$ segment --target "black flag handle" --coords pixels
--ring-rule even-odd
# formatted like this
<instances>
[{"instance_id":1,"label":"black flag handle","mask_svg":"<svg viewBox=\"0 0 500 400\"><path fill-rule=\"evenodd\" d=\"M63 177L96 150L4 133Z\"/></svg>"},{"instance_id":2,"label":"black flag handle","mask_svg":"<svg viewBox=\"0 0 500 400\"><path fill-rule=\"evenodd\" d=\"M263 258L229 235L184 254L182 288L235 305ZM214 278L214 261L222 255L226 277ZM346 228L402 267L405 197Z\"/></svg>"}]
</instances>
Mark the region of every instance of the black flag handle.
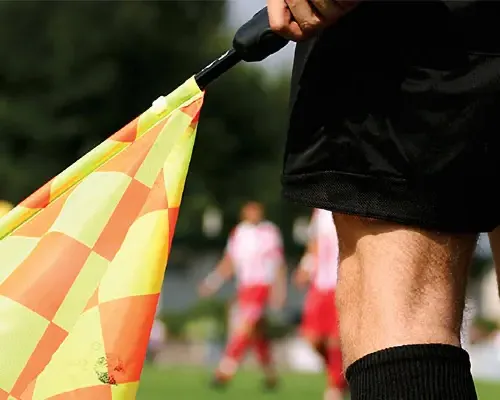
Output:
<instances>
[{"instance_id":1,"label":"black flag handle","mask_svg":"<svg viewBox=\"0 0 500 400\"><path fill-rule=\"evenodd\" d=\"M241 61L252 62L261 61L285 47L288 42L288 40L278 35L271 30L268 17L267 7L264 7L247 22L239 28L234 37L233 42L233 48L229 50L198 73L195 78L200 88L203 89L208 85Z\"/></svg>"},{"instance_id":2,"label":"black flag handle","mask_svg":"<svg viewBox=\"0 0 500 400\"><path fill-rule=\"evenodd\" d=\"M287 45L288 40L278 35L271 30L269 23L269 19L267 7L264 7L249 21L239 28L234 37L233 42L233 47L236 53L240 55L243 61L250 62L262 61L269 56L277 52Z\"/></svg>"}]
</instances>

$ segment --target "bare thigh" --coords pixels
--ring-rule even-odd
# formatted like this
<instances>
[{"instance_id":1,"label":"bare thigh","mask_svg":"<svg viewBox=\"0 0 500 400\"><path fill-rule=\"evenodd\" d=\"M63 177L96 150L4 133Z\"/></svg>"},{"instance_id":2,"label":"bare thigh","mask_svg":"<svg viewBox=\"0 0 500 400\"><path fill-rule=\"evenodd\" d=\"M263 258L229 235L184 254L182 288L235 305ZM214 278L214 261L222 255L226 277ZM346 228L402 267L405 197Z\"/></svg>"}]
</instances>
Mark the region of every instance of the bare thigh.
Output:
<instances>
[{"instance_id":1,"label":"bare thigh","mask_svg":"<svg viewBox=\"0 0 500 400\"><path fill-rule=\"evenodd\" d=\"M468 269L477 239L477 235L454 235L426 231L375 220L343 215L334 215L339 238L340 254L339 281L337 291L337 305L339 310L341 339L345 366L366 355L386 348L411 344L439 343L460 346L460 334Z\"/></svg>"}]
</instances>

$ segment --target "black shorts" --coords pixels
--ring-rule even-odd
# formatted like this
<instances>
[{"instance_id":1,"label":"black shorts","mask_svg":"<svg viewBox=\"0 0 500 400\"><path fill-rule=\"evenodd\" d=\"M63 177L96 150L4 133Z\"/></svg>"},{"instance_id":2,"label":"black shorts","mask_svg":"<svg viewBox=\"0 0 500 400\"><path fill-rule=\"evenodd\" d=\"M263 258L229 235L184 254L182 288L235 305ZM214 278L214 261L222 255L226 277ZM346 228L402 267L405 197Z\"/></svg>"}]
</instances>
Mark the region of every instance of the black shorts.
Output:
<instances>
[{"instance_id":1,"label":"black shorts","mask_svg":"<svg viewBox=\"0 0 500 400\"><path fill-rule=\"evenodd\" d=\"M364 3L338 23L315 39L297 45L292 82L290 126L285 155L283 189L285 197L303 205L441 231L456 232L475 232L490 231L500 223L500 128L500 2L378 2L370 1Z\"/></svg>"}]
</instances>

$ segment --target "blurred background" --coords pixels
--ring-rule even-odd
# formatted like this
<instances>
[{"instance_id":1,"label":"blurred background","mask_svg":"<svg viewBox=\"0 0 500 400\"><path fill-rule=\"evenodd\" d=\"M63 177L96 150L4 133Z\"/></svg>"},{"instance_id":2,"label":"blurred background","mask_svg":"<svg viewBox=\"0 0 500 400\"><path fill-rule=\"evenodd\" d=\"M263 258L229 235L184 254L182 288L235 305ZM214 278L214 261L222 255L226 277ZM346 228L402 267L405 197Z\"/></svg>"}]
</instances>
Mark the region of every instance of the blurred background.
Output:
<instances>
[{"instance_id":1,"label":"blurred background","mask_svg":"<svg viewBox=\"0 0 500 400\"><path fill-rule=\"evenodd\" d=\"M148 107L160 95L168 93L228 48L235 30L265 4L265 0L191 1L0 1L0 199L16 204ZM283 51L260 64L238 66L208 89L161 300L151 338L151 347L138 398L144 400L171 398L179 399L233 397L258 399L262 396L291 400L307 395L319 399L323 389L321 363L297 334L303 296L290 285L287 305L281 316L272 319L270 334L275 338L278 364L284 375L283 388L274 394L261 394L251 357L232 387L225 393L211 392L208 386L210 371L220 355L227 331L228 306L235 289L230 283L213 299L200 301L196 291L199 281L213 268L221 254L229 231L238 221L240 207L247 200L257 200L265 204L268 218L277 224L283 232L289 269L292 273L304 249L310 211L281 201L279 183L287 120L288 90L293 46L289 45ZM474 375L478 381L481 399L500 399L500 337L500 306L488 243L481 238L472 269L465 336L471 352Z\"/></svg>"}]
</instances>

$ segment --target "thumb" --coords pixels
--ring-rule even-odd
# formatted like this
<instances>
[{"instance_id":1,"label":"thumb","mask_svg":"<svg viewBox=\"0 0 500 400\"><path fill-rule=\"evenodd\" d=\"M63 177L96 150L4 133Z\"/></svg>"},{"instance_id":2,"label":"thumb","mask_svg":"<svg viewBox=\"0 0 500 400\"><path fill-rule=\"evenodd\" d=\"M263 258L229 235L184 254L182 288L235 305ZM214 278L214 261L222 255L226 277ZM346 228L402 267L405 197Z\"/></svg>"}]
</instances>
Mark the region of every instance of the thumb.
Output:
<instances>
[{"instance_id":1,"label":"thumb","mask_svg":"<svg viewBox=\"0 0 500 400\"><path fill-rule=\"evenodd\" d=\"M273 31L287 39L296 41L305 38L305 36L298 23L294 21L293 16L285 0L268 0L267 4L270 26Z\"/></svg>"}]
</instances>

